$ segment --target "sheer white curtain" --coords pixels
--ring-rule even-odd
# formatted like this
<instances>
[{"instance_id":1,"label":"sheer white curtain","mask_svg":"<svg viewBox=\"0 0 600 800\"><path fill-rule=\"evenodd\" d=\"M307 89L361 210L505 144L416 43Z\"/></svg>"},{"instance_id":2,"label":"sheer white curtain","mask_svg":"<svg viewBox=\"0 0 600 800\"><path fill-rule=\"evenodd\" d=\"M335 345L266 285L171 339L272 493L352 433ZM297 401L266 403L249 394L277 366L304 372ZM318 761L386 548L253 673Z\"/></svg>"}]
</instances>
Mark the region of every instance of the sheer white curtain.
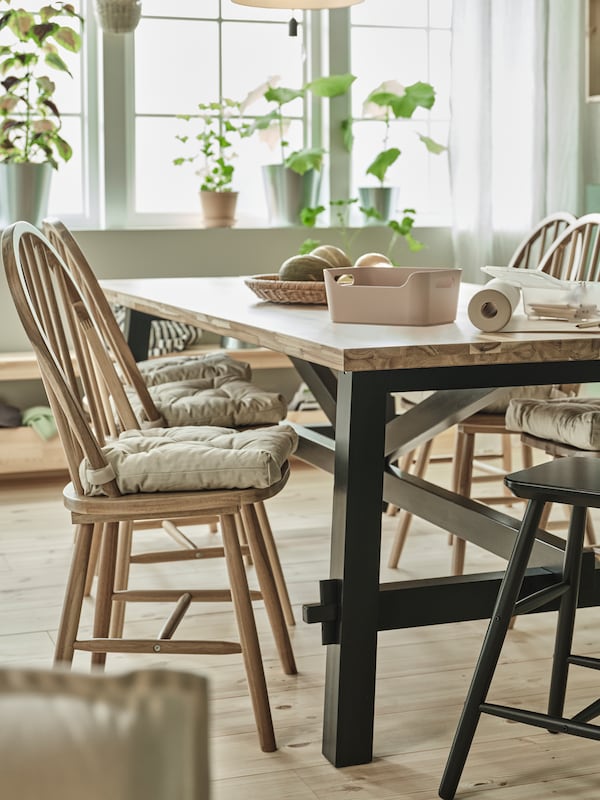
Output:
<instances>
[{"instance_id":1,"label":"sheer white curtain","mask_svg":"<svg viewBox=\"0 0 600 800\"><path fill-rule=\"evenodd\" d=\"M582 99L579 56L583 32L581 2L563 0L453 0L452 115L449 146L455 263L464 268L463 279L482 283L481 265L506 264L519 240L546 214L563 209L579 214L581 191L581 125Z\"/></svg>"}]
</instances>

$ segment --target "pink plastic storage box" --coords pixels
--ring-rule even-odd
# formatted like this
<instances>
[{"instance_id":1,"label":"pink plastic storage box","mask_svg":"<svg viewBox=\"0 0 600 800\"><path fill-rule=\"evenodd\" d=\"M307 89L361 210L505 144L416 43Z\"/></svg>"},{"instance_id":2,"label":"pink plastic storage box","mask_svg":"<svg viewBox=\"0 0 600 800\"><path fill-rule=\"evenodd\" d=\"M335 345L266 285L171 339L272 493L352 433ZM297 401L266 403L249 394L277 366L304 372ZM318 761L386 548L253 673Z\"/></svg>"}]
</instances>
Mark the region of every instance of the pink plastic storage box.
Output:
<instances>
[{"instance_id":1,"label":"pink plastic storage box","mask_svg":"<svg viewBox=\"0 0 600 800\"><path fill-rule=\"evenodd\" d=\"M325 286L330 315L333 322L424 326L451 323L456 317L461 274L462 270L458 268L417 268L377 267L332 268L324 270Z\"/></svg>"}]
</instances>

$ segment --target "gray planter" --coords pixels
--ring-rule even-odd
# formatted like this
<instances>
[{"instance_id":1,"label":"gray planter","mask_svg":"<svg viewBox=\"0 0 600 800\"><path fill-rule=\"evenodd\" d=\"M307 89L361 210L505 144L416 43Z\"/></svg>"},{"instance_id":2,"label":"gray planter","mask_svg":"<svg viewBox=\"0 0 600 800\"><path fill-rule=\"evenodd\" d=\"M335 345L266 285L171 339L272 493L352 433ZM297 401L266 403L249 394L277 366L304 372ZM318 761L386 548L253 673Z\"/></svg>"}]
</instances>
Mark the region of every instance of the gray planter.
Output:
<instances>
[{"instance_id":1,"label":"gray planter","mask_svg":"<svg viewBox=\"0 0 600 800\"><path fill-rule=\"evenodd\" d=\"M300 225L300 213L302 208L315 206L318 201L320 182L320 173L315 170L308 170L302 176L281 164L263 166L262 171L266 197L269 221L273 225L287 226Z\"/></svg>"},{"instance_id":2,"label":"gray planter","mask_svg":"<svg viewBox=\"0 0 600 800\"><path fill-rule=\"evenodd\" d=\"M381 216L384 223L395 217L398 203L399 187L361 187L358 189L360 202L363 207L375 208ZM381 221L374 219L370 219L368 224L381 224Z\"/></svg>"},{"instance_id":3,"label":"gray planter","mask_svg":"<svg viewBox=\"0 0 600 800\"><path fill-rule=\"evenodd\" d=\"M39 226L42 220L47 214L48 203L53 167L48 163L0 163L0 225L6 226L14 222L23 220Z\"/></svg>"}]
</instances>

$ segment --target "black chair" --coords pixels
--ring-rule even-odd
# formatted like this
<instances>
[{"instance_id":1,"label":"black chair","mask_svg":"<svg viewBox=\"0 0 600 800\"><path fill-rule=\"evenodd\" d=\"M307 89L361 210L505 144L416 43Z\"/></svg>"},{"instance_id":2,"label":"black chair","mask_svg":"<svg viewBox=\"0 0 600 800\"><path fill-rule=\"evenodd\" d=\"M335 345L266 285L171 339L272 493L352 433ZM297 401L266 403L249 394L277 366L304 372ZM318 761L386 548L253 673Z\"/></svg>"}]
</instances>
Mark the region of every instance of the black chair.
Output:
<instances>
[{"instance_id":1,"label":"black chair","mask_svg":"<svg viewBox=\"0 0 600 800\"><path fill-rule=\"evenodd\" d=\"M600 726L588 722L600 714L600 698L569 719L563 716L569 665L600 669L600 659L574 655L571 651L581 572L587 507L600 508L600 461L582 456L560 459L507 475L504 482L517 497L528 500L526 511L505 573L440 785L439 796L445 800L453 800L481 714L485 713L557 732L567 733L600 741ZM512 615L531 611L554 600L559 600L555 645L549 692L548 714L487 702L487 695L499 658ZM557 583L530 596L518 599L545 503L561 503L572 507L562 570Z\"/></svg>"}]
</instances>

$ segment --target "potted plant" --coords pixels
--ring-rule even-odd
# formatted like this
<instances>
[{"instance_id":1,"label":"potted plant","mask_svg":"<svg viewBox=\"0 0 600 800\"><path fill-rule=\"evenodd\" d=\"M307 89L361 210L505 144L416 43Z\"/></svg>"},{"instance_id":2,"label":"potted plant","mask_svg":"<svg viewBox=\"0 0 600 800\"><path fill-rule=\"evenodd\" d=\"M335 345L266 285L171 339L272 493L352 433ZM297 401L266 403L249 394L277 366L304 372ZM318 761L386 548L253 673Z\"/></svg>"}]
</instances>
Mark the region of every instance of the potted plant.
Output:
<instances>
[{"instance_id":1,"label":"potted plant","mask_svg":"<svg viewBox=\"0 0 600 800\"><path fill-rule=\"evenodd\" d=\"M199 123L199 129L194 135L180 134L175 137L186 147L193 145L193 150L188 154L176 157L173 162L177 166L198 161L201 165L196 174L200 177L199 192L205 227L229 227L234 224L238 192L233 190L233 181L235 170L234 161L237 155L234 148L234 139L240 137L247 126L242 115L242 103L228 98L198 105L199 115L178 115L178 118L190 123Z\"/></svg>"},{"instance_id":2,"label":"potted plant","mask_svg":"<svg viewBox=\"0 0 600 800\"><path fill-rule=\"evenodd\" d=\"M63 20L84 22L71 3L55 2L30 11L19 8L9 8L0 17L0 29L5 43L0 45L0 69L2 92L0 96L0 209L3 225L23 218L37 225L46 214L52 169L58 169L58 160L69 161L73 149L61 135L61 116L53 98L56 87L46 72L53 70L71 75L67 65L60 55L60 48L76 54L81 48L80 34L69 25L61 24ZM11 6L11 0L2 0L7 5Z\"/></svg>"},{"instance_id":3,"label":"potted plant","mask_svg":"<svg viewBox=\"0 0 600 800\"><path fill-rule=\"evenodd\" d=\"M279 162L262 166L270 221L275 224L289 225L300 223L299 213L303 207L316 205L318 195L320 171L325 151L323 147L309 147L291 151L287 135L291 120L284 113L284 106L299 98L304 99L309 92L320 98L330 98L342 95L348 90L355 78L351 73L318 77L298 89L293 89L277 86L278 78L270 78L267 82L250 93L242 105L244 111L253 102L262 97L273 106L267 113L255 118L247 127L245 135L252 135L256 130L265 142L279 148Z\"/></svg>"},{"instance_id":4,"label":"potted plant","mask_svg":"<svg viewBox=\"0 0 600 800\"><path fill-rule=\"evenodd\" d=\"M388 170L400 157L401 151L398 147L390 146L391 122L395 119L407 119L412 117L417 108L431 109L435 101L435 91L429 83L418 82L406 87L395 81L385 81L368 95L363 105L363 117L383 122L382 150L377 154L366 170L366 174L375 177L377 186L361 186L358 190L361 203L368 219L374 222L387 221L393 217L397 206L398 187L386 185L386 175ZM439 154L447 148L419 132L419 137L429 152ZM345 136L347 147L351 147L352 137L350 124L348 121L345 125ZM410 208L403 213L409 213Z\"/></svg>"}]
</instances>

